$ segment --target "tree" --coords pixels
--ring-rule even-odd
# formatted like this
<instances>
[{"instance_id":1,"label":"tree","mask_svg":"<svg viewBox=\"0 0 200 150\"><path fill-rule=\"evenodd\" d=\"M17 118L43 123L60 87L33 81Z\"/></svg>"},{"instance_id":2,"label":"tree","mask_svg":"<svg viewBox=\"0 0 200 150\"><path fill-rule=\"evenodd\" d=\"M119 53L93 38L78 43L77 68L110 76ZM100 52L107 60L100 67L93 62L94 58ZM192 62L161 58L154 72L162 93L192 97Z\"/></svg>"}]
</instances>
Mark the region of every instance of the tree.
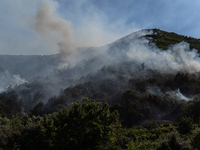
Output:
<instances>
[{"instance_id":1,"label":"tree","mask_svg":"<svg viewBox=\"0 0 200 150\"><path fill-rule=\"evenodd\" d=\"M109 110L109 106L106 102L101 108L100 105L96 102L92 102L86 98L84 98L82 105L78 102L74 104L71 108L60 112L57 117L54 118L55 126L57 130L56 135L56 140L54 147L57 149L96 149L98 146L103 145L110 141L112 136L114 124L116 124L119 118L119 115L117 111L115 111L111 114Z\"/></svg>"},{"instance_id":2,"label":"tree","mask_svg":"<svg viewBox=\"0 0 200 150\"><path fill-rule=\"evenodd\" d=\"M199 143L200 139L200 129L199 128L195 130L194 134L194 138L193 138L191 143L193 147L193 148L200 149L200 141Z\"/></svg>"},{"instance_id":3,"label":"tree","mask_svg":"<svg viewBox=\"0 0 200 150\"><path fill-rule=\"evenodd\" d=\"M200 113L200 108L199 110L200 106L200 100L195 100L197 101L192 101L194 102L190 103L189 108L189 110L191 114L192 115L195 122L198 122L199 121Z\"/></svg>"},{"instance_id":4,"label":"tree","mask_svg":"<svg viewBox=\"0 0 200 150\"><path fill-rule=\"evenodd\" d=\"M0 117L5 115L4 108L5 103L4 105L4 103L0 102Z\"/></svg>"},{"instance_id":5,"label":"tree","mask_svg":"<svg viewBox=\"0 0 200 150\"><path fill-rule=\"evenodd\" d=\"M159 144L157 148L157 150L192 150L192 146L191 146L189 141L183 141L185 140L181 138L179 133L176 130L176 132L174 131L172 132L164 138L162 139L160 138L159 140Z\"/></svg>"},{"instance_id":6,"label":"tree","mask_svg":"<svg viewBox=\"0 0 200 150\"><path fill-rule=\"evenodd\" d=\"M43 102L40 101L31 111L32 115L38 116L39 114L41 116L42 115L42 111L44 106Z\"/></svg>"},{"instance_id":7,"label":"tree","mask_svg":"<svg viewBox=\"0 0 200 150\"><path fill-rule=\"evenodd\" d=\"M178 124L178 129L179 133L183 134L190 133L193 128L193 119L189 117L185 117L187 116L183 117L183 115L180 119L180 120Z\"/></svg>"}]
</instances>

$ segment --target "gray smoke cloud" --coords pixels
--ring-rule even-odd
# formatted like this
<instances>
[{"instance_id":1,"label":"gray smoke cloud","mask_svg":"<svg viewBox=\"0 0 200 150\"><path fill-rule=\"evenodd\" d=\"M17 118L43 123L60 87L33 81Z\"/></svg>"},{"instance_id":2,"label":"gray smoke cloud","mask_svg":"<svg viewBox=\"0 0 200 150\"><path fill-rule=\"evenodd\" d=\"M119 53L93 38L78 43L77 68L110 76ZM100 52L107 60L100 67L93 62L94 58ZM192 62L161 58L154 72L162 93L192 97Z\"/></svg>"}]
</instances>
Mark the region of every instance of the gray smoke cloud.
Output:
<instances>
[{"instance_id":1,"label":"gray smoke cloud","mask_svg":"<svg viewBox=\"0 0 200 150\"><path fill-rule=\"evenodd\" d=\"M55 12L56 7L56 3L52 1L44 0L41 3L40 9L37 11L36 15L31 18L31 25L34 30L39 34L43 36L51 36L55 38L55 41L58 41L57 45L58 45L60 54L61 53L67 53L73 50L73 37L74 37L73 33L73 29L70 23L70 22L67 21L58 16Z\"/></svg>"}]
</instances>

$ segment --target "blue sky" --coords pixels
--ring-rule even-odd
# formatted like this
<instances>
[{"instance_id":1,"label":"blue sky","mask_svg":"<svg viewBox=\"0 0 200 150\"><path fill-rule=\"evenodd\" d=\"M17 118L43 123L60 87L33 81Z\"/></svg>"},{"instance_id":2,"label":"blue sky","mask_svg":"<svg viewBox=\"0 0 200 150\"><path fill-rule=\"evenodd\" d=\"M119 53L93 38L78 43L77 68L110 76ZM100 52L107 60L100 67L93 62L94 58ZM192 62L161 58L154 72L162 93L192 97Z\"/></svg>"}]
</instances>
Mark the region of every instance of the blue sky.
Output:
<instances>
[{"instance_id":1,"label":"blue sky","mask_svg":"<svg viewBox=\"0 0 200 150\"><path fill-rule=\"evenodd\" d=\"M86 46L100 46L114 41L130 33L141 29L154 28L158 28L163 30L193 37L200 38L200 15L199 11L200 5L200 0L166 0L168 1L160 0L85 0L9 0L0 0L0 21L1 19L0 28L0 54L28 55L30 54L41 55L58 53L59 49L57 45L57 37L49 36L43 36L32 28L31 21L32 18L37 12L41 6L41 2L44 1L50 4L54 10L53 14L58 18L65 20L70 23L74 34L74 43L75 47Z\"/></svg>"}]
</instances>

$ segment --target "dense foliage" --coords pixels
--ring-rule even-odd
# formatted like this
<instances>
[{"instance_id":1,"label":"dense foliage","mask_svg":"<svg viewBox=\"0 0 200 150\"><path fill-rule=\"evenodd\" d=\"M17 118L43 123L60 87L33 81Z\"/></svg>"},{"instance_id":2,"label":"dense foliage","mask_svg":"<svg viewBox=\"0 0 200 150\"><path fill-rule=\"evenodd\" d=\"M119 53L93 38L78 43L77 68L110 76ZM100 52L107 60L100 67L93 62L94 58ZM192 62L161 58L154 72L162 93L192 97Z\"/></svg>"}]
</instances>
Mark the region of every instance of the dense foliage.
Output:
<instances>
[{"instance_id":1,"label":"dense foliage","mask_svg":"<svg viewBox=\"0 0 200 150\"><path fill-rule=\"evenodd\" d=\"M180 128L187 128L188 119L183 117L177 125L167 124L162 124L158 125L155 121L145 128L140 126L127 129L128 128L122 128L117 111L110 113L109 106L107 103L102 105L98 102L91 102L91 100L83 99L82 104L78 101L74 103L72 107L52 114L42 116L34 116L30 117L26 114L22 114L20 113L6 117L0 117L0 149L19 149L24 150L28 149L32 150L39 149L90 149L127 149L125 150L144 149L177 149L175 150L184 149L188 149L199 148L199 130L198 125L194 124L191 121L192 128L186 132L180 134L176 130Z\"/></svg>"},{"instance_id":2,"label":"dense foliage","mask_svg":"<svg viewBox=\"0 0 200 150\"><path fill-rule=\"evenodd\" d=\"M0 147L4 149L33 149L33 150L38 149L95 149L101 146L105 146L107 143L112 142L113 132L117 126L118 116L117 112L110 113L108 104L106 103L102 106L95 102L92 102L87 99L83 99L83 103L81 105L79 102L75 103L70 109L65 109L56 113L50 114L43 117L37 117L33 116L30 118L25 114L21 114L13 115L9 117L0 118Z\"/></svg>"}]
</instances>

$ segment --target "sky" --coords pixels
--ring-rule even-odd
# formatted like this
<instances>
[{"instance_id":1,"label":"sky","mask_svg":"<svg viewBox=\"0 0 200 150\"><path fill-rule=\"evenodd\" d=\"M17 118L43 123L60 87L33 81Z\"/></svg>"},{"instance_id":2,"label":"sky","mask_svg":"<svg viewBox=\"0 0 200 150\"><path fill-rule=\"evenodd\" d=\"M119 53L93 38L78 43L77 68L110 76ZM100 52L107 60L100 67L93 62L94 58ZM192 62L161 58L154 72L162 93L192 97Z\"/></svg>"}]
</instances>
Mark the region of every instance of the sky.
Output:
<instances>
[{"instance_id":1,"label":"sky","mask_svg":"<svg viewBox=\"0 0 200 150\"><path fill-rule=\"evenodd\" d=\"M136 31L143 29L157 28L165 31L178 33L179 34L193 37L200 38L200 15L199 11L200 5L200 0L166 0L115 0L0 0L0 54L19 55L47 55L54 54L65 51L66 47L69 47L66 52L70 51L78 47L89 46L94 46L96 47L105 45ZM41 13L42 15L38 17Z\"/></svg>"}]
</instances>

